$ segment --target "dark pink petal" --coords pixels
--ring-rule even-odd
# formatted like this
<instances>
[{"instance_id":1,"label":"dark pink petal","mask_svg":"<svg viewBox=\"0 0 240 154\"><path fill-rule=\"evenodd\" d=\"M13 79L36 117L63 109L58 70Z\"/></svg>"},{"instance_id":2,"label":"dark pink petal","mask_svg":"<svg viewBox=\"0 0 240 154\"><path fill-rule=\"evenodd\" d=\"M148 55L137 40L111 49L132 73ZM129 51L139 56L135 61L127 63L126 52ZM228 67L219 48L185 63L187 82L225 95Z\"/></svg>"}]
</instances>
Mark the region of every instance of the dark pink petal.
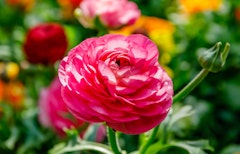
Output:
<instances>
[{"instance_id":1,"label":"dark pink petal","mask_svg":"<svg viewBox=\"0 0 240 154\"><path fill-rule=\"evenodd\" d=\"M121 132L123 132L127 134L139 134L143 132L145 132L155 127L166 117L167 113L163 115L160 115L152 117L142 117L138 120L129 122L121 123L107 123L108 126L112 128Z\"/></svg>"}]
</instances>

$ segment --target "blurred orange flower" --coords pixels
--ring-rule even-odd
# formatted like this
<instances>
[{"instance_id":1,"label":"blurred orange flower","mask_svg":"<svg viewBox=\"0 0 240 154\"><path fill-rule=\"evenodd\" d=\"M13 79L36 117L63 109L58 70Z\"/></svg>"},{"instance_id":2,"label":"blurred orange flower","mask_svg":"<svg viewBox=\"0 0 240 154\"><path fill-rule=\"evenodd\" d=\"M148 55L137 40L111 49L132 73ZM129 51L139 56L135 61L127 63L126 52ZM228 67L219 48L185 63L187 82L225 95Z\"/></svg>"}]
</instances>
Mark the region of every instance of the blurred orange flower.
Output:
<instances>
[{"instance_id":1,"label":"blurred orange flower","mask_svg":"<svg viewBox=\"0 0 240 154\"><path fill-rule=\"evenodd\" d=\"M73 14L73 13L76 7L77 8L79 6L82 1L83 0L57 0L58 4L61 6L61 10L63 17L63 18L68 19L70 19L74 17Z\"/></svg>"},{"instance_id":2,"label":"blurred orange flower","mask_svg":"<svg viewBox=\"0 0 240 154\"><path fill-rule=\"evenodd\" d=\"M147 36L153 41L156 43L160 51L160 62L164 67L164 68L171 77L173 77L173 73L171 69L166 66L170 61L174 51L175 47L174 38L173 36L175 29L174 25L169 21L160 18L147 16L141 16L135 23L134 25L126 26L118 30L114 30L109 32L112 33L116 33L125 35L129 35L134 33L138 33L143 34Z\"/></svg>"},{"instance_id":3,"label":"blurred orange flower","mask_svg":"<svg viewBox=\"0 0 240 154\"><path fill-rule=\"evenodd\" d=\"M1 80L0 81L0 103L3 102L7 103L15 109L21 109L23 106L23 102L25 97L24 92L24 87L22 83L18 81L14 81L8 82L6 83ZM0 107L0 113L2 109Z\"/></svg>"},{"instance_id":4,"label":"blurred orange flower","mask_svg":"<svg viewBox=\"0 0 240 154\"><path fill-rule=\"evenodd\" d=\"M35 1L36 0L6 0L6 4L16 7L26 12L31 10L33 8Z\"/></svg>"},{"instance_id":5,"label":"blurred orange flower","mask_svg":"<svg viewBox=\"0 0 240 154\"><path fill-rule=\"evenodd\" d=\"M206 11L211 11L218 10L220 7L222 3L222 0L204 0L206 1L200 0L179 0L180 4L181 5L184 12L192 14L195 13Z\"/></svg>"},{"instance_id":6,"label":"blurred orange flower","mask_svg":"<svg viewBox=\"0 0 240 154\"><path fill-rule=\"evenodd\" d=\"M2 86L3 90L2 94L0 94L1 95L3 96L2 100L10 104L13 108L18 109L22 108L23 104L24 96L24 87L22 83L18 81L10 81L12 82L4 83L2 81Z\"/></svg>"},{"instance_id":7,"label":"blurred orange flower","mask_svg":"<svg viewBox=\"0 0 240 154\"><path fill-rule=\"evenodd\" d=\"M0 80L0 102L4 101L3 100L3 93L4 91L3 90L4 86L3 88L4 84L3 81Z\"/></svg>"}]
</instances>

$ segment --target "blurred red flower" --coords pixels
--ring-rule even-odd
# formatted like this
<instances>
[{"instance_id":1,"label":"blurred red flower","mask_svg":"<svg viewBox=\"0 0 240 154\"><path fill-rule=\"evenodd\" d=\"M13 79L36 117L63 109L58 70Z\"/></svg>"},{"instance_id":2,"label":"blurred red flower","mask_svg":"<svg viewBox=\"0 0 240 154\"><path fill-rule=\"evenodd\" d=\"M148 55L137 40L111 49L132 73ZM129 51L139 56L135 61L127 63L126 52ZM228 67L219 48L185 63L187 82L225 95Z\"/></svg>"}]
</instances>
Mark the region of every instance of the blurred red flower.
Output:
<instances>
[{"instance_id":1,"label":"blurred red flower","mask_svg":"<svg viewBox=\"0 0 240 154\"><path fill-rule=\"evenodd\" d=\"M62 26L56 23L44 23L36 26L30 29L27 34L25 42L23 46L26 57L27 60L32 63L51 64L55 63L55 62L63 57L66 51L68 45L66 35Z\"/></svg>"}]
</instances>

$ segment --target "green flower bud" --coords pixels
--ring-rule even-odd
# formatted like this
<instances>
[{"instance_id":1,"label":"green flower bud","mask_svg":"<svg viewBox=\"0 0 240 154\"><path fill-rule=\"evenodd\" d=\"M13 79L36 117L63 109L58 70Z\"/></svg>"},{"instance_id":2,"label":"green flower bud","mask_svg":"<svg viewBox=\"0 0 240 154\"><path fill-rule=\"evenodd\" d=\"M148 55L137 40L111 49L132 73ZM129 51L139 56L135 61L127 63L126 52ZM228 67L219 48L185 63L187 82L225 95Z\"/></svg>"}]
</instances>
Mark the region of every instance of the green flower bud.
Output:
<instances>
[{"instance_id":1,"label":"green flower bud","mask_svg":"<svg viewBox=\"0 0 240 154\"><path fill-rule=\"evenodd\" d=\"M211 72L215 73L220 71L220 70L224 65L230 49L230 44L228 43L226 43L224 49L222 50L220 50L220 48L222 44L221 42L217 42L212 48L202 51L204 50L200 50L198 53L198 59L201 65L204 69L206 69L210 72Z\"/></svg>"}]
</instances>

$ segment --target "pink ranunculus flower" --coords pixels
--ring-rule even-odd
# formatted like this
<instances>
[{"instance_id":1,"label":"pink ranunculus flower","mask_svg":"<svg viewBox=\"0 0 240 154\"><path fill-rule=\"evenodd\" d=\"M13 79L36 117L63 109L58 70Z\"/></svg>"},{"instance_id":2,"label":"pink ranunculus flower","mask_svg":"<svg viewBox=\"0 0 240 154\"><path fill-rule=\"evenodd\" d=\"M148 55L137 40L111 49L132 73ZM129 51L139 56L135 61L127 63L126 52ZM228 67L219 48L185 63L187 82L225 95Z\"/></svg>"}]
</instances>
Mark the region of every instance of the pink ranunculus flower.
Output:
<instances>
[{"instance_id":1,"label":"pink ranunculus flower","mask_svg":"<svg viewBox=\"0 0 240 154\"><path fill-rule=\"evenodd\" d=\"M140 11L135 3L127 0L83 0L76 12L77 12L78 19L83 26L87 28L93 28L94 26L94 20L98 17L103 25L109 28L117 28L121 26L126 25L133 24L141 14Z\"/></svg>"},{"instance_id":2,"label":"pink ranunculus flower","mask_svg":"<svg viewBox=\"0 0 240 154\"><path fill-rule=\"evenodd\" d=\"M42 125L46 127L51 128L55 131L61 136L65 136L64 128L73 128L73 127L81 130L85 130L86 124L85 126L84 121L74 118L71 114L67 109L65 104L61 96L61 83L60 83L58 78L55 78L50 87L46 88L41 91L39 102L39 120Z\"/></svg>"},{"instance_id":3,"label":"pink ranunculus flower","mask_svg":"<svg viewBox=\"0 0 240 154\"><path fill-rule=\"evenodd\" d=\"M114 34L109 34L98 38L88 38L70 51L66 57L61 61L59 69L59 77L62 84L62 95L69 110L75 117L91 122L105 122L109 127L127 134L139 134L149 130L161 123L165 118L172 104L173 88L172 80L158 63L158 58L159 54L156 45L149 39L145 36L140 34L134 34L129 36L125 36Z\"/></svg>"}]
</instances>

